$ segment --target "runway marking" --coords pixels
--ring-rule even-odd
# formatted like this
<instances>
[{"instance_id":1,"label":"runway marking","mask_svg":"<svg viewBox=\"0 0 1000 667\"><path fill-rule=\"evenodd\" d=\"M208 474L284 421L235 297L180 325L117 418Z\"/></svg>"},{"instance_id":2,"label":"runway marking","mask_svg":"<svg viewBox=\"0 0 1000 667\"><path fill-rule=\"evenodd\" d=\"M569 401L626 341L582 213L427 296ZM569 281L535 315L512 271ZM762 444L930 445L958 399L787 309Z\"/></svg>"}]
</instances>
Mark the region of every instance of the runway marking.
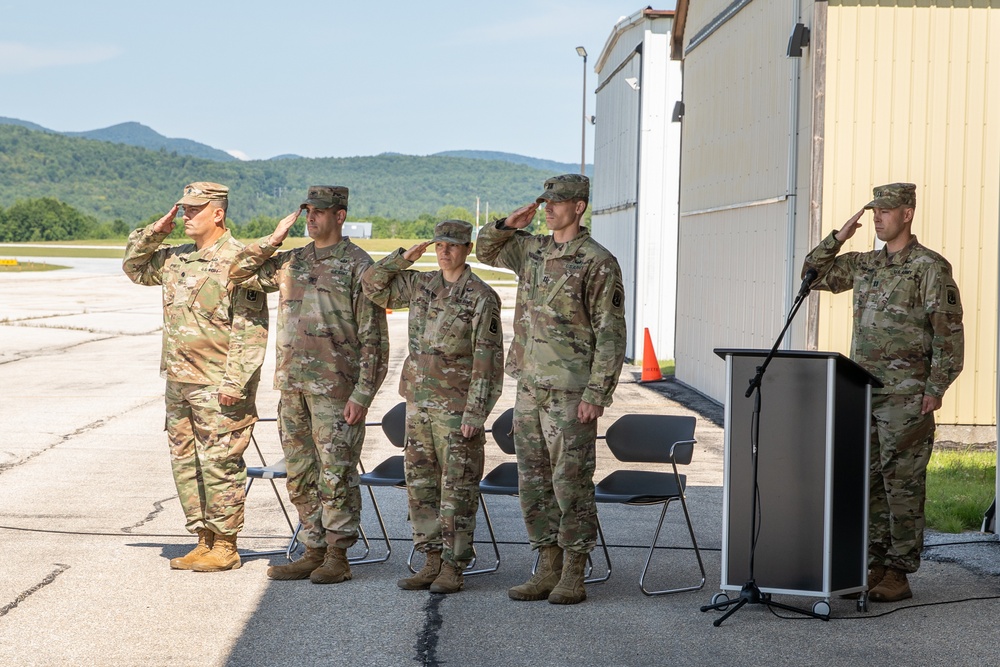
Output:
<instances>
[{"instance_id":1,"label":"runway marking","mask_svg":"<svg viewBox=\"0 0 1000 667\"><path fill-rule=\"evenodd\" d=\"M424 607L425 618L423 628L418 636L415 648L417 652L416 659L418 663L427 667L435 667L439 665L436 654L436 650L438 642L438 634L443 623L439 607L446 596L431 593Z\"/></svg>"},{"instance_id":2,"label":"runway marking","mask_svg":"<svg viewBox=\"0 0 1000 667\"><path fill-rule=\"evenodd\" d=\"M58 567L41 580L42 581L21 593L11 602L0 608L0 617L2 617L15 608L22 602L36 592L46 586L50 584L61 574L69 569L69 565L55 563Z\"/></svg>"}]
</instances>

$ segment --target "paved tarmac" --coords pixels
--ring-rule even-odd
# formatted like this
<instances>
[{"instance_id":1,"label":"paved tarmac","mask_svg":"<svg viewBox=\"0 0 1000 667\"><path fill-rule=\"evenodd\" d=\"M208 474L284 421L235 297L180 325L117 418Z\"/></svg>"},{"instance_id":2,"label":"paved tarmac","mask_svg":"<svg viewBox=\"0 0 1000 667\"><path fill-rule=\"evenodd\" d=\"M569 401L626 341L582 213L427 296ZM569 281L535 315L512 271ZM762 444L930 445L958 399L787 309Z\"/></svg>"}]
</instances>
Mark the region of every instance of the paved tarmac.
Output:
<instances>
[{"instance_id":1,"label":"paved tarmac","mask_svg":"<svg viewBox=\"0 0 1000 667\"><path fill-rule=\"evenodd\" d=\"M701 591L658 597L642 596L637 582L659 508L600 507L613 565L610 581L589 586L587 602L574 606L511 602L504 591L525 579L532 563L516 498L489 498L489 508L501 547L498 572L466 578L466 591L447 597L399 590L394 581L405 574L410 541L402 490L375 489L393 548L387 563L354 566L354 580L333 586L268 581L264 570L283 557L247 557L240 570L210 575L169 570L168 559L186 552L194 541L186 532L169 470L163 423L163 380L159 377L160 291L133 285L118 271L116 260L58 260L72 270L31 274L0 274L0 665L388 665L815 665L863 664L1000 665L996 621L1000 614L1000 545L994 536L932 536L925 563L911 581L917 598L899 604L872 604L869 613L858 612L854 602L834 598L830 622L774 614L761 605L746 606L717 629L711 623L720 613L699 611L719 590L721 559L723 438L720 407L678 384L638 385L639 368L626 367L615 401L599 425L602 431L619 416L629 412L695 414L698 444L689 472L689 502L709 578ZM251 552L284 547L289 531L272 490L261 480L250 492L241 549ZM679 507L672 507L661 543L673 547L655 555L651 585L679 585L699 578ZM396 388L404 351L405 313L390 315L393 366L369 416L373 422L399 400ZM396 452L377 428L369 429L363 459L368 468ZM269 388L274 352L270 351L258 403L262 416L275 414L278 394ZM281 457L273 424L261 423L256 438L268 462ZM598 479L619 465L599 442ZM369 537L378 533L367 495L363 522ZM780 601L808 609L817 599L780 595ZM487 470L506 458L488 441ZM494 414L513 404L509 385ZM490 547L478 544L483 564L490 562Z\"/></svg>"}]
</instances>

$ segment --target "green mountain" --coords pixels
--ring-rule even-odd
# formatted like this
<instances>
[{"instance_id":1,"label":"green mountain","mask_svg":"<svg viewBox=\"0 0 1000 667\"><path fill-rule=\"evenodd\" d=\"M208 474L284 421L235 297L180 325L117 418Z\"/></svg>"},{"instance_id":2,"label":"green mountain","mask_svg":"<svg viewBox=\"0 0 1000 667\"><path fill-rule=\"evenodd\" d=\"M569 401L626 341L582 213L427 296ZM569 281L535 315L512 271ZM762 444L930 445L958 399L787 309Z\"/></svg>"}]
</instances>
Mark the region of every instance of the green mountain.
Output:
<instances>
[{"instance_id":1,"label":"green mountain","mask_svg":"<svg viewBox=\"0 0 1000 667\"><path fill-rule=\"evenodd\" d=\"M199 180L219 181L231 187L230 216L239 223L260 216L281 217L297 208L308 185L323 183L347 184L351 189L351 219L377 216L406 220L433 213L449 205L473 210L477 196L494 211L508 211L535 198L543 180L563 170L541 170L509 162L438 156L383 155L364 157L221 162L189 156L163 148L153 151L138 147L30 130L14 124L0 124L0 207L8 207L19 200L49 197L66 203L103 221L122 220L130 225L168 211L186 183Z\"/></svg>"},{"instance_id":2,"label":"green mountain","mask_svg":"<svg viewBox=\"0 0 1000 667\"><path fill-rule=\"evenodd\" d=\"M527 166L544 171L551 171L559 174L568 173L579 173L579 163L567 163L531 157L510 153L494 151L460 150L437 152L434 156L457 157L475 159L504 161ZM593 164L585 164L585 171L588 176L593 177Z\"/></svg>"},{"instance_id":3,"label":"green mountain","mask_svg":"<svg viewBox=\"0 0 1000 667\"><path fill-rule=\"evenodd\" d=\"M148 127L136 122L127 122L101 129L78 132L58 132L27 121L12 118L0 117L0 125L16 125L43 132L86 138L141 147L153 150L162 149L184 155L220 161L232 161L236 159L224 151L191 140L167 138Z\"/></svg>"}]
</instances>

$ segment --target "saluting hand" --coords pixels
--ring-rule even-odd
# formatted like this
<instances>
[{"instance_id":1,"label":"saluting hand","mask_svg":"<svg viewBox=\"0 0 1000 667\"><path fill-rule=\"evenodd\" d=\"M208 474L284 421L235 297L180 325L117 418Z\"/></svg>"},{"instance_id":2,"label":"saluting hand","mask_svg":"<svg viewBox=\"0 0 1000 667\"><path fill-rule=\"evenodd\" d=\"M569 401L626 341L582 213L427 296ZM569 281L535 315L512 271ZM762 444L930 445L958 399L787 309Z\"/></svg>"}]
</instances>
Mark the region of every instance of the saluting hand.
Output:
<instances>
[{"instance_id":1,"label":"saluting hand","mask_svg":"<svg viewBox=\"0 0 1000 667\"><path fill-rule=\"evenodd\" d=\"M507 227L519 229L526 228L531 222L539 207L539 203L533 203L517 209L507 217L505 224Z\"/></svg>"},{"instance_id":2,"label":"saluting hand","mask_svg":"<svg viewBox=\"0 0 1000 667\"><path fill-rule=\"evenodd\" d=\"M279 222L275 230L271 235L269 241L269 245L278 246L287 238L291 228L298 218L302 211L301 207L293 213L288 215Z\"/></svg>"},{"instance_id":3,"label":"saluting hand","mask_svg":"<svg viewBox=\"0 0 1000 667\"><path fill-rule=\"evenodd\" d=\"M842 243L850 239L861 226L860 219L865 212L864 207L846 222L844 226L836 233L836 239Z\"/></svg>"},{"instance_id":4,"label":"saluting hand","mask_svg":"<svg viewBox=\"0 0 1000 667\"><path fill-rule=\"evenodd\" d=\"M179 206L175 204L168 213L154 223L151 230L155 233L166 233L168 234L173 231L176 225L175 219L179 210Z\"/></svg>"},{"instance_id":5,"label":"saluting hand","mask_svg":"<svg viewBox=\"0 0 1000 667\"><path fill-rule=\"evenodd\" d=\"M415 245L403 253L402 257L409 262L416 262L433 242L432 239Z\"/></svg>"}]
</instances>

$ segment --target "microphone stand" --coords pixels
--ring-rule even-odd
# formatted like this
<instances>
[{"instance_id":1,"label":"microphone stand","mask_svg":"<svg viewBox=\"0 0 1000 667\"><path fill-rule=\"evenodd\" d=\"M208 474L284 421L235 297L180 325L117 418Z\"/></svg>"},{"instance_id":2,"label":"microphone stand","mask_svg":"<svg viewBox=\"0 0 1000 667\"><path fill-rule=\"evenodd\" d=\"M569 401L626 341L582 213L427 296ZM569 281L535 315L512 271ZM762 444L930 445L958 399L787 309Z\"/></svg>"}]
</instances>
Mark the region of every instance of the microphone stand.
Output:
<instances>
[{"instance_id":1,"label":"microphone stand","mask_svg":"<svg viewBox=\"0 0 1000 667\"><path fill-rule=\"evenodd\" d=\"M810 291L810 285L816 277L816 272L810 268L797 295L783 327L769 353L760 366L756 367L756 374L750 381L745 397L754 396L751 433L752 461L751 471L752 485L750 542L749 561L749 577L742 587L738 598L734 601L727 597L723 600L704 606L700 608L702 612L719 609L725 610L731 605L735 605L712 623L717 628L727 619L747 604L759 604L784 610L827 621L830 614L820 614L774 601L769 593L762 592L755 581L755 552L757 539L758 487L758 450L760 423L762 378L798 310Z\"/></svg>"}]
</instances>

